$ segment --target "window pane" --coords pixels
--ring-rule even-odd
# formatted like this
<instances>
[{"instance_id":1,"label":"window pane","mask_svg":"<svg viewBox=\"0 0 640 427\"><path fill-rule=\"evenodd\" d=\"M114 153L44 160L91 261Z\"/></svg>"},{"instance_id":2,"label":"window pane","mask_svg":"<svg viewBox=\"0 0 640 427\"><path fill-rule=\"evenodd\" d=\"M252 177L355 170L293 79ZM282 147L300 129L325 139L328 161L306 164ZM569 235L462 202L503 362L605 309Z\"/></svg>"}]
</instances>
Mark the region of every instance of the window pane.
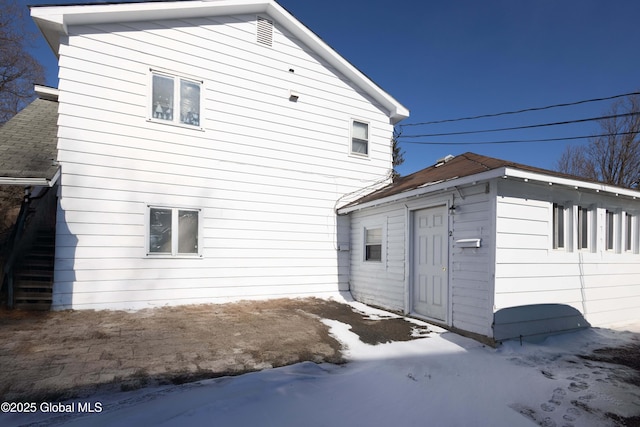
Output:
<instances>
[{"instance_id":1,"label":"window pane","mask_svg":"<svg viewBox=\"0 0 640 427\"><path fill-rule=\"evenodd\" d=\"M606 246L607 250L612 250L614 247L614 212L610 211L606 211Z\"/></svg>"},{"instance_id":2,"label":"window pane","mask_svg":"<svg viewBox=\"0 0 640 427\"><path fill-rule=\"evenodd\" d=\"M368 124L354 121L353 123L352 136L352 146L351 150L355 153L368 154Z\"/></svg>"},{"instance_id":3,"label":"window pane","mask_svg":"<svg viewBox=\"0 0 640 427\"><path fill-rule=\"evenodd\" d=\"M198 253L198 211L193 211L179 210L179 221L178 228L179 232L178 253Z\"/></svg>"},{"instance_id":4,"label":"window pane","mask_svg":"<svg viewBox=\"0 0 640 427\"><path fill-rule=\"evenodd\" d=\"M170 209L164 209L150 208L150 230L149 253L171 253L171 217L172 217Z\"/></svg>"},{"instance_id":5,"label":"window pane","mask_svg":"<svg viewBox=\"0 0 640 427\"><path fill-rule=\"evenodd\" d=\"M364 140L364 141L368 140L368 124L355 121L353 123L353 131L352 136L357 139Z\"/></svg>"},{"instance_id":6,"label":"window pane","mask_svg":"<svg viewBox=\"0 0 640 427\"><path fill-rule=\"evenodd\" d=\"M382 242L382 231L381 227L376 229L366 229L365 231L366 235L365 239L367 244L373 244L378 243L378 244Z\"/></svg>"},{"instance_id":7,"label":"window pane","mask_svg":"<svg viewBox=\"0 0 640 427\"><path fill-rule=\"evenodd\" d=\"M560 248L564 248L564 206L556 204L553 204L553 225L554 229L553 242L553 248L556 249Z\"/></svg>"},{"instance_id":8,"label":"window pane","mask_svg":"<svg viewBox=\"0 0 640 427\"><path fill-rule=\"evenodd\" d=\"M626 216L626 229L625 250L627 251L631 251L632 249L632 216L628 214Z\"/></svg>"},{"instance_id":9,"label":"window pane","mask_svg":"<svg viewBox=\"0 0 640 427\"><path fill-rule=\"evenodd\" d=\"M180 104L180 119L181 123L197 126L201 125L200 124L200 85L196 83L187 81L181 80L180 95L181 99Z\"/></svg>"},{"instance_id":10,"label":"window pane","mask_svg":"<svg viewBox=\"0 0 640 427\"><path fill-rule=\"evenodd\" d=\"M152 102L152 111L151 113L153 118L165 120L173 120L173 107L174 85L173 78L157 75L153 75Z\"/></svg>"},{"instance_id":11,"label":"window pane","mask_svg":"<svg viewBox=\"0 0 640 427\"><path fill-rule=\"evenodd\" d=\"M587 208L580 207L578 210L578 249L584 249L588 248L588 212Z\"/></svg>"},{"instance_id":12,"label":"window pane","mask_svg":"<svg viewBox=\"0 0 640 427\"><path fill-rule=\"evenodd\" d=\"M366 248L365 260L370 261L381 261L381 258L382 246L378 244L379 245L367 245Z\"/></svg>"}]
</instances>

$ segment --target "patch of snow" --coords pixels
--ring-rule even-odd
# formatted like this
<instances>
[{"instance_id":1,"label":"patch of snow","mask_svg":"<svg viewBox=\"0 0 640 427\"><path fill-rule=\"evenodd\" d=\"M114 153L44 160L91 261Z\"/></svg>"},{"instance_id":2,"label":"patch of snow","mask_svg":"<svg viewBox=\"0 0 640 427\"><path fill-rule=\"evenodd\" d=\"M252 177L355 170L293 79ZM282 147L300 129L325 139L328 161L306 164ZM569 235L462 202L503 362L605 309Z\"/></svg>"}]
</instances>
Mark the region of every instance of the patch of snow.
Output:
<instances>
[{"instance_id":1,"label":"patch of snow","mask_svg":"<svg viewBox=\"0 0 640 427\"><path fill-rule=\"evenodd\" d=\"M307 362L281 368L176 386L157 387L128 392L91 396L91 401L100 401L105 409L100 414L4 414L0 416L0 425L9 426L33 423L47 425L137 426L142 425L173 426L306 426L310 427L331 425L404 426L440 425L445 426L601 426L616 425L607 412L628 416L640 414L640 389L624 381L625 370L621 366L586 360L576 356L594 349L638 341L638 335L628 330L591 329L550 337L538 344L511 341L496 349L444 330L410 341L371 345L361 342L346 324L333 320L324 320L335 337L345 344L348 364L340 366Z\"/></svg>"}]
</instances>

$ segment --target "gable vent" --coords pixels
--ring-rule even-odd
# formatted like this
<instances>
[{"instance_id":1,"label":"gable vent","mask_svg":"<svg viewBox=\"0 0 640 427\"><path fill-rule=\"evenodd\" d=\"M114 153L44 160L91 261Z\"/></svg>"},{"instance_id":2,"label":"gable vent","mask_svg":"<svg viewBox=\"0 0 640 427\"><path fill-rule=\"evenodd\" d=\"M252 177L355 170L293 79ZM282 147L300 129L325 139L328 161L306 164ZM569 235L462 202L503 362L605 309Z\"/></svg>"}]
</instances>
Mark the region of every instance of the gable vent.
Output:
<instances>
[{"instance_id":1,"label":"gable vent","mask_svg":"<svg viewBox=\"0 0 640 427\"><path fill-rule=\"evenodd\" d=\"M264 45L268 46L272 46L273 34L273 21L259 16L257 18L257 42Z\"/></svg>"}]
</instances>

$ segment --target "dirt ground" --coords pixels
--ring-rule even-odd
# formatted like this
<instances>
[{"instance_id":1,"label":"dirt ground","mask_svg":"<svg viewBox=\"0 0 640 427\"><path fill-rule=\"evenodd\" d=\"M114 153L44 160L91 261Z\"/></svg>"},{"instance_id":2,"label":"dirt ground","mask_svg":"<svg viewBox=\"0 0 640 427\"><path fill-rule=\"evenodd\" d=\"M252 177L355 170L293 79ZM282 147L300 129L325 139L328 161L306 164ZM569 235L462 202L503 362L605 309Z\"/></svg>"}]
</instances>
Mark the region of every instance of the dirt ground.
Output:
<instances>
[{"instance_id":1,"label":"dirt ground","mask_svg":"<svg viewBox=\"0 0 640 427\"><path fill-rule=\"evenodd\" d=\"M305 361L343 363L340 343L330 336L321 318L333 319L352 325L352 331L359 335L361 340L371 344L412 339L412 331L419 327L401 318L372 320L353 310L348 305L323 299L308 298L304 299L284 299L212 305L195 305L142 310L137 312L97 311L31 312L0 310L0 397L4 400L59 400L82 396L105 388L125 391L156 384L182 383L201 379L232 375Z\"/></svg>"}]
</instances>

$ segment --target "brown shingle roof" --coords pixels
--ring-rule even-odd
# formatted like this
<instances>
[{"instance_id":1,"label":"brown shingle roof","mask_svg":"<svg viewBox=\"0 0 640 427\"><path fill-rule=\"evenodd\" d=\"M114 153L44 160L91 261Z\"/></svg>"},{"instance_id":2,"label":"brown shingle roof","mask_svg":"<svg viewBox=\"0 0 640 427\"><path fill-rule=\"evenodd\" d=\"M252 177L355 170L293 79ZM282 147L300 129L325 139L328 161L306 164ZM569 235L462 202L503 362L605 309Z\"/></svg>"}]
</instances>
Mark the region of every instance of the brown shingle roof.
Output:
<instances>
[{"instance_id":1,"label":"brown shingle roof","mask_svg":"<svg viewBox=\"0 0 640 427\"><path fill-rule=\"evenodd\" d=\"M455 156L447 161L442 161L412 174L402 177L395 182L363 197L343 207L353 206L380 199L431 184L468 176L504 167L508 167L541 174L592 182L594 181L549 170L476 154L471 152Z\"/></svg>"},{"instance_id":2,"label":"brown shingle roof","mask_svg":"<svg viewBox=\"0 0 640 427\"><path fill-rule=\"evenodd\" d=\"M58 168L56 163L57 157L57 132L58 102L51 100L47 100L38 98L0 127L0 177L15 178L39 178L52 179Z\"/></svg>"}]
</instances>

